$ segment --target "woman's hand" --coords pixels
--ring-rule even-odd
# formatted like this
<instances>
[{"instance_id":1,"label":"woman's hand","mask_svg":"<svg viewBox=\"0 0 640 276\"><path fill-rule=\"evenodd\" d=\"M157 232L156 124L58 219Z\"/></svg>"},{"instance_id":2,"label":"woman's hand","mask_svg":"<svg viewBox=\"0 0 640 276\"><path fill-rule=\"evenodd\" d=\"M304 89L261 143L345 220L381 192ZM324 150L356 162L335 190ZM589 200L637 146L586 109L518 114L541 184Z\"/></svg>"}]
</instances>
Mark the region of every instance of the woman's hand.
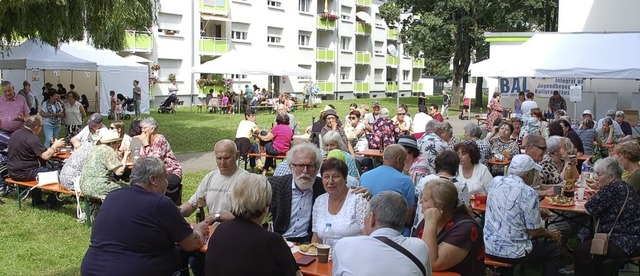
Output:
<instances>
[{"instance_id":1,"label":"woman's hand","mask_svg":"<svg viewBox=\"0 0 640 276\"><path fill-rule=\"evenodd\" d=\"M438 222L442 216L443 212L441 209L437 208L429 208L425 209L424 214L425 224L428 223L433 225L437 225Z\"/></svg>"},{"instance_id":2,"label":"woman's hand","mask_svg":"<svg viewBox=\"0 0 640 276\"><path fill-rule=\"evenodd\" d=\"M150 143L150 136L144 132L143 132L137 137L140 139L143 146L148 146Z\"/></svg>"}]
</instances>

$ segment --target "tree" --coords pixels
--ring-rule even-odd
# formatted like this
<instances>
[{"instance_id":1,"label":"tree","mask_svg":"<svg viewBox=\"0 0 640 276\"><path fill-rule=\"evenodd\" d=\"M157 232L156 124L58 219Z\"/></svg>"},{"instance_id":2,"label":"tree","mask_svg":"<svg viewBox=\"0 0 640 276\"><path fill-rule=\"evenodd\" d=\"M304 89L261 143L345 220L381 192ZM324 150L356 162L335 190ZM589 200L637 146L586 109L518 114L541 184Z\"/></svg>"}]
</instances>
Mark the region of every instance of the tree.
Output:
<instances>
[{"instance_id":1,"label":"tree","mask_svg":"<svg viewBox=\"0 0 640 276\"><path fill-rule=\"evenodd\" d=\"M0 5L0 47L4 50L14 43L26 39L38 38L54 46L73 40L82 40L86 35L90 44L99 49L123 50L125 46L125 30L145 30L153 25L156 21L158 0L25 0L1 0Z\"/></svg>"},{"instance_id":2,"label":"tree","mask_svg":"<svg viewBox=\"0 0 640 276\"><path fill-rule=\"evenodd\" d=\"M511 31L552 30L557 27L557 0L407 0L394 0L386 3L380 8L382 16L389 25L399 20L395 14L406 12L412 15L402 21L402 28L401 35L405 51L416 58L422 55L425 59L425 71L429 74L446 74L450 64L452 69L446 77L453 82L452 93L452 106L459 106L463 79L467 77L469 66L473 60L477 62L487 57L488 49L483 36L484 32ZM476 97L476 104L482 106L482 97Z\"/></svg>"}]
</instances>

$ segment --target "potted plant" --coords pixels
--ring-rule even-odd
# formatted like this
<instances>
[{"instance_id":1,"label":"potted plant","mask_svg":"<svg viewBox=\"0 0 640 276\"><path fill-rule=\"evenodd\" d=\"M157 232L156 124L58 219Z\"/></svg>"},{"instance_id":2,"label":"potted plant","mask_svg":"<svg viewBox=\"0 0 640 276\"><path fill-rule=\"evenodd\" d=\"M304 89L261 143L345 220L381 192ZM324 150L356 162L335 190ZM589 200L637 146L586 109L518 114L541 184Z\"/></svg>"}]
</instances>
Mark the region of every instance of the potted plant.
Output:
<instances>
[{"instance_id":1,"label":"potted plant","mask_svg":"<svg viewBox=\"0 0 640 276\"><path fill-rule=\"evenodd\" d=\"M332 21L333 21L337 20L338 16L332 13L326 12L324 12L320 14L320 16L322 19L326 19Z\"/></svg>"},{"instance_id":2,"label":"potted plant","mask_svg":"<svg viewBox=\"0 0 640 276\"><path fill-rule=\"evenodd\" d=\"M169 73L168 80L172 82L176 81L176 75L172 73L170 75Z\"/></svg>"},{"instance_id":3,"label":"potted plant","mask_svg":"<svg viewBox=\"0 0 640 276\"><path fill-rule=\"evenodd\" d=\"M161 68L159 64L154 64L156 65L152 65L151 68L152 71L157 71L161 69L159 68Z\"/></svg>"}]
</instances>

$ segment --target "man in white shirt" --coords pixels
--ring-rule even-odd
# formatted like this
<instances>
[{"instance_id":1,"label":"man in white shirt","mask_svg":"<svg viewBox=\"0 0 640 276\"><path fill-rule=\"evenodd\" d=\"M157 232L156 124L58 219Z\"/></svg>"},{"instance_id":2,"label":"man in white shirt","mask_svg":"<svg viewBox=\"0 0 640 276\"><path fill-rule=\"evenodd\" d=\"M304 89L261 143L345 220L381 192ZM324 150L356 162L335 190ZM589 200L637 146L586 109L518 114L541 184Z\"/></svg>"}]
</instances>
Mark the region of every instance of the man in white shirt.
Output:
<instances>
[{"instance_id":1,"label":"man in white shirt","mask_svg":"<svg viewBox=\"0 0 640 276\"><path fill-rule=\"evenodd\" d=\"M428 250L424 242L418 238L406 237L402 236L400 232L404 225L407 212L407 203L403 196L393 191L384 191L372 198L369 203L369 209L365 219L365 232L369 236L358 236L342 238L337 242L333 251L333 275L424 275L416 262L403 253L387 244L389 241L400 246L419 261L419 265L425 269L426 275L431 275L431 268ZM378 238L387 239L386 243Z\"/></svg>"},{"instance_id":2,"label":"man in white shirt","mask_svg":"<svg viewBox=\"0 0 640 276\"><path fill-rule=\"evenodd\" d=\"M426 124L433 119L430 115L427 114L427 108L425 105L421 105L420 107L419 105L419 111L416 115L415 113L412 124L412 128L417 139L419 139L424 135Z\"/></svg>"},{"instance_id":3,"label":"man in white shirt","mask_svg":"<svg viewBox=\"0 0 640 276\"><path fill-rule=\"evenodd\" d=\"M168 90L170 95L177 95L178 91L178 86L177 88L176 80L172 80L170 86L169 84Z\"/></svg>"}]
</instances>

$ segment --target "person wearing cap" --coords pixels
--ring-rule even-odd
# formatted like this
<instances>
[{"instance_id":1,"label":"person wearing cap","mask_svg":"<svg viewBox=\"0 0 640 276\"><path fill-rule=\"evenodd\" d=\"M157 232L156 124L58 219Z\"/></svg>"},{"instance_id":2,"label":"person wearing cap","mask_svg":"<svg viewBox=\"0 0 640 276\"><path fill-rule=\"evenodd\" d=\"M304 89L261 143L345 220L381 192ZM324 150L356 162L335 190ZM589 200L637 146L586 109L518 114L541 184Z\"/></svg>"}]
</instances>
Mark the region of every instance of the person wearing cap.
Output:
<instances>
[{"instance_id":1,"label":"person wearing cap","mask_svg":"<svg viewBox=\"0 0 640 276\"><path fill-rule=\"evenodd\" d=\"M593 115L591 111L589 110L584 110L582 114L582 116L583 120L588 118L589 119L593 120Z\"/></svg>"},{"instance_id":2,"label":"person wearing cap","mask_svg":"<svg viewBox=\"0 0 640 276\"><path fill-rule=\"evenodd\" d=\"M45 147L38 136L43 128L43 118L39 115L31 115L25 119L24 126L12 133L8 143L8 159L7 164L8 176L17 181L31 181L35 180L39 172L45 172L49 170L41 160L47 161L51 158L57 149L61 148L64 144L64 139L56 139L49 149ZM31 193L33 206L45 203L41 198L41 193L40 189L34 189ZM52 193L47 200L48 203L55 205L57 201Z\"/></svg>"},{"instance_id":3,"label":"person wearing cap","mask_svg":"<svg viewBox=\"0 0 640 276\"><path fill-rule=\"evenodd\" d=\"M555 90L554 92L553 90L553 95L549 98L548 105L548 109L553 113L554 113L558 110L567 110L567 106L566 101L560 94L559 91Z\"/></svg>"},{"instance_id":4,"label":"person wearing cap","mask_svg":"<svg viewBox=\"0 0 640 276\"><path fill-rule=\"evenodd\" d=\"M396 137L401 133L400 128L389 118L389 110L386 108L382 108L380 111L378 120L372 125L372 134L370 139L368 140L370 149L380 149L385 148L390 145L395 143Z\"/></svg>"},{"instance_id":5,"label":"person wearing cap","mask_svg":"<svg viewBox=\"0 0 640 276\"><path fill-rule=\"evenodd\" d=\"M420 177L420 178L430 173L428 166L428 162L426 158L421 154L417 144L417 139L411 135L403 135L399 137L397 144L398 144L404 147L407 153L407 157L405 161L404 171L408 173L411 178L415 182L416 178Z\"/></svg>"},{"instance_id":6,"label":"person wearing cap","mask_svg":"<svg viewBox=\"0 0 640 276\"><path fill-rule=\"evenodd\" d=\"M129 150L125 151L123 158L119 160L116 152L121 140L117 132L110 130L100 131L100 138L94 150L90 152L85 161L80 178L80 187L83 194L94 197L104 199L108 193L123 186L122 183L118 183L111 176L112 173L118 176L124 173L130 152Z\"/></svg>"},{"instance_id":7,"label":"person wearing cap","mask_svg":"<svg viewBox=\"0 0 640 276\"><path fill-rule=\"evenodd\" d=\"M608 124L614 128L614 136L616 136L616 138L622 137L624 134L619 124L616 122L615 117L616 111L614 110L608 110L605 117L598 120L596 128L599 131L601 131L603 127L603 124L606 119L610 119L613 123Z\"/></svg>"},{"instance_id":8,"label":"person wearing cap","mask_svg":"<svg viewBox=\"0 0 640 276\"><path fill-rule=\"evenodd\" d=\"M70 141L74 148L79 148L83 142L90 142L95 143L101 138L97 135L102 129L107 130L107 129L103 124L103 116L99 113L95 113L90 116L87 124L76 136L72 137Z\"/></svg>"},{"instance_id":9,"label":"person wearing cap","mask_svg":"<svg viewBox=\"0 0 640 276\"><path fill-rule=\"evenodd\" d=\"M540 215L540 209L538 197L535 190L530 186L533 182L535 176L542 168L528 155L520 154L513 157L510 164L507 175L495 177L489 188L485 217L484 236L485 252L490 258L500 262L515 264L525 263L530 264L544 264L544 275L556 275L560 266L561 250L558 244L561 240L561 233L557 230L549 230L544 227Z\"/></svg>"},{"instance_id":10,"label":"person wearing cap","mask_svg":"<svg viewBox=\"0 0 640 276\"><path fill-rule=\"evenodd\" d=\"M323 121L327 123L320 131L321 136L327 135L327 132L332 131L339 133L342 140L342 149L353 153L353 148L349 142L343 128L338 124L338 117L336 111L333 109L329 109L324 112L323 117Z\"/></svg>"}]
</instances>

